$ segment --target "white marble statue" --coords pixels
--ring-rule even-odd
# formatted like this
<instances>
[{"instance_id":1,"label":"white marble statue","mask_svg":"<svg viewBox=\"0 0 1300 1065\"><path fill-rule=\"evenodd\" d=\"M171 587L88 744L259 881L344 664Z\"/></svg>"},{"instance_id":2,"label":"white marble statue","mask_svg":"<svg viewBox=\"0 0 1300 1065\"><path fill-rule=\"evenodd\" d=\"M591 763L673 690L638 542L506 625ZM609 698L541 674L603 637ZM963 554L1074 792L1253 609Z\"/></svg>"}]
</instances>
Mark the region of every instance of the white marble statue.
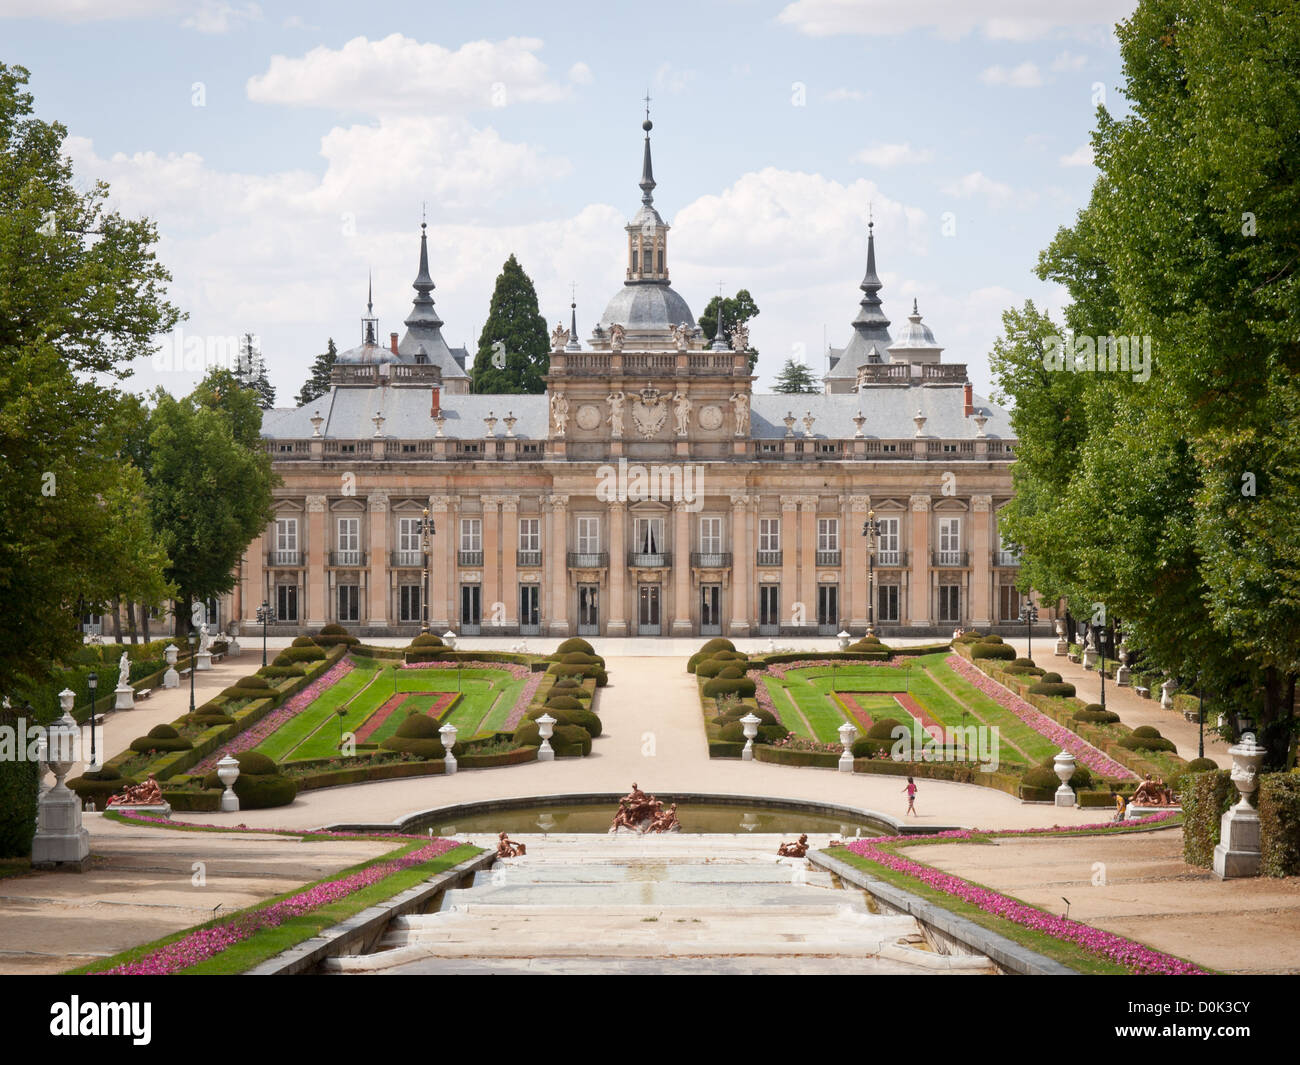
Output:
<instances>
[{"instance_id":1,"label":"white marble statue","mask_svg":"<svg viewBox=\"0 0 1300 1065\"><path fill-rule=\"evenodd\" d=\"M117 687L121 688L129 686L129 677L130 667L128 654L124 651L119 660L119 674Z\"/></svg>"},{"instance_id":2,"label":"white marble statue","mask_svg":"<svg viewBox=\"0 0 1300 1065\"><path fill-rule=\"evenodd\" d=\"M551 334L552 352L562 352L569 339L569 330L561 324L557 324Z\"/></svg>"},{"instance_id":3,"label":"white marble statue","mask_svg":"<svg viewBox=\"0 0 1300 1065\"><path fill-rule=\"evenodd\" d=\"M677 351L684 352L689 349L690 333L690 327L684 323L680 323L672 328L672 336Z\"/></svg>"},{"instance_id":4,"label":"white marble statue","mask_svg":"<svg viewBox=\"0 0 1300 1065\"><path fill-rule=\"evenodd\" d=\"M740 323L732 327L731 334L731 338L732 350L736 352L745 352L748 348L749 340L748 327L745 323Z\"/></svg>"},{"instance_id":5,"label":"white marble statue","mask_svg":"<svg viewBox=\"0 0 1300 1065\"><path fill-rule=\"evenodd\" d=\"M742 436L747 434L749 426L749 397L743 393L737 392L731 395L730 400L733 407L733 413L735 424L735 436Z\"/></svg>"},{"instance_id":6,"label":"white marble statue","mask_svg":"<svg viewBox=\"0 0 1300 1065\"><path fill-rule=\"evenodd\" d=\"M206 623L200 625L198 653L202 654L210 651L210 646L212 639L207 627Z\"/></svg>"},{"instance_id":7,"label":"white marble statue","mask_svg":"<svg viewBox=\"0 0 1300 1065\"><path fill-rule=\"evenodd\" d=\"M676 421L676 431L679 436L687 435L689 424L690 412L692 408L692 403L685 393L679 391L674 396L674 409Z\"/></svg>"},{"instance_id":8,"label":"white marble statue","mask_svg":"<svg viewBox=\"0 0 1300 1065\"><path fill-rule=\"evenodd\" d=\"M568 418L569 406L567 398L563 394L557 393L551 397L551 415L556 437L564 437Z\"/></svg>"},{"instance_id":9,"label":"white marble statue","mask_svg":"<svg viewBox=\"0 0 1300 1065\"><path fill-rule=\"evenodd\" d=\"M610 346L612 351L617 352L622 352L626 334L624 326L616 323L610 327Z\"/></svg>"},{"instance_id":10,"label":"white marble statue","mask_svg":"<svg viewBox=\"0 0 1300 1065\"><path fill-rule=\"evenodd\" d=\"M809 410L805 415L803 419L804 436L810 438L813 436L813 426L816 419Z\"/></svg>"},{"instance_id":11,"label":"white marble statue","mask_svg":"<svg viewBox=\"0 0 1300 1065\"><path fill-rule=\"evenodd\" d=\"M607 398L610 408L610 412L606 420L611 427L611 437L620 440L623 434L625 396L623 392L617 391L610 394Z\"/></svg>"}]
</instances>

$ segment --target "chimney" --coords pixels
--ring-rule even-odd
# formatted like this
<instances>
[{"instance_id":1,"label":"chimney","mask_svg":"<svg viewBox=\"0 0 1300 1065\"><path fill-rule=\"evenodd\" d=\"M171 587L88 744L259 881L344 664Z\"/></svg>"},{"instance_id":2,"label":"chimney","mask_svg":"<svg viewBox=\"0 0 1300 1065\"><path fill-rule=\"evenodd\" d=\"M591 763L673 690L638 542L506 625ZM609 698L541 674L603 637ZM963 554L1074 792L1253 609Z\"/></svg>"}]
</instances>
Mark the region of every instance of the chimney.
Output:
<instances>
[{"instance_id":1,"label":"chimney","mask_svg":"<svg viewBox=\"0 0 1300 1065\"><path fill-rule=\"evenodd\" d=\"M398 333L392 332L390 335L390 347L391 351L394 355L398 355Z\"/></svg>"},{"instance_id":2,"label":"chimney","mask_svg":"<svg viewBox=\"0 0 1300 1065\"><path fill-rule=\"evenodd\" d=\"M440 387L433 387L431 391L432 392L431 401L431 418L437 418L440 414Z\"/></svg>"},{"instance_id":3,"label":"chimney","mask_svg":"<svg viewBox=\"0 0 1300 1065\"><path fill-rule=\"evenodd\" d=\"M973 385L967 382L964 387L964 417L970 417L975 411L973 400Z\"/></svg>"}]
</instances>

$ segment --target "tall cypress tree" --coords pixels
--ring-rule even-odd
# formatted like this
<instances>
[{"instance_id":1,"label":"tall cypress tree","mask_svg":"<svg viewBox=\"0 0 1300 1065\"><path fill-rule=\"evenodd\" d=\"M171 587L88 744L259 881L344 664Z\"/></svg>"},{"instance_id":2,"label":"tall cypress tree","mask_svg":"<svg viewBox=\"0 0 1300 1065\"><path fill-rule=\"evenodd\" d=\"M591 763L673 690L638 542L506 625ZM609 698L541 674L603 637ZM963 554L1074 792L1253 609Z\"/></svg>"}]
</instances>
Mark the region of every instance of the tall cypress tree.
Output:
<instances>
[{"instance_id":1,"label":"tall cypress tree","mask_svg":"<svg viewBox=\"0 0 1300 1065\"><path fill-rule=\"evenodd\" d=\"M330 386L330 375L337 356L337 349L332 337L328 339L327 350L316 357L312 365L308 379L295 399L300 408L315 399L328 393Z\"/></svg>"},{"instance_id":2,"label":"tall cypress tree","mask_svg":"<svg viewBox=\"0 0 1300 1065\"><path fill-rule=\"evenodd\" d=\"M773 392L787 394L815 394L821 391L807 364L798 362L793 358L788 358L782 368L773 387Z\"/></svg>"},{"instance_id":3,"label":"tall cypress tree","mask_svg":"<svg viewBox=\"0 0 1300 1065\"><path fill-rule=\"evenodd\" d=\"M242 387L253 391L257 394L259 407L264 410L272 409L275 404L276 392L267 375L266 364L255 336L248 332L241 339L239 358L235 376Z\"/></svg>"},{"instance_id":4,"label":"tall cypress tree","mask_svg":"<svg viewBox=\"0 0 1300 1065\"><path fill-rule=\"evenodd\" d=\"M533 283L512 254L506 262L496 282L488 316L480 337L472 372L472 389L475 393L540 394L545 391L545 378L549 364L549 338L545 320L539 312L537 295ZM503 357L495 354L503 349Z\"/></svg>"}]
</instances>

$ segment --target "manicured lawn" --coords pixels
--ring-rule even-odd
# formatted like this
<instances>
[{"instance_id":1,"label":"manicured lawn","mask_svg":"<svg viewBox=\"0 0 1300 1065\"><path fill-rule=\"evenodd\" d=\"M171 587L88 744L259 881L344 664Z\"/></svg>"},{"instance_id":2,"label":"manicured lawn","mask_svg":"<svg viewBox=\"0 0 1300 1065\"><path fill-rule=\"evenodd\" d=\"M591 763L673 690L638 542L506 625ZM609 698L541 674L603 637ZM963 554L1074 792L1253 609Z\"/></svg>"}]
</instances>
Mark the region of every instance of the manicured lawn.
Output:
<instances>
[{"instance_id":1,"label":"manicured lawn","mask_svg":"<svg viewBox=\"0 0 1300 1065\"><path fill-rule=\"evenodd\" d=\"M325 722L341 704L362 690L375 676L373 671L354 669L322 693L308 708L291 718L258 745L255 750L277 761L281 760Z\"/></svg>"},{"instance_id":2,"label":"manicured lawn","mask_svg":"<svg viewBox=\"0 0 1300 1065\"><path fill-rule=\"evenodd\" d=\"M1036 731L1015 715L975 688L943 662L938 662L929 668L928 683L952 693L975 717L990 725L998 725L1000 738L1021 754L1027 763L1036 764L1055 755L1059 749L1054 743ZM944 695L944 699L951 704L951 697ZM978 723L972 720L967 723Z\"/></svg>"}]
</instances>

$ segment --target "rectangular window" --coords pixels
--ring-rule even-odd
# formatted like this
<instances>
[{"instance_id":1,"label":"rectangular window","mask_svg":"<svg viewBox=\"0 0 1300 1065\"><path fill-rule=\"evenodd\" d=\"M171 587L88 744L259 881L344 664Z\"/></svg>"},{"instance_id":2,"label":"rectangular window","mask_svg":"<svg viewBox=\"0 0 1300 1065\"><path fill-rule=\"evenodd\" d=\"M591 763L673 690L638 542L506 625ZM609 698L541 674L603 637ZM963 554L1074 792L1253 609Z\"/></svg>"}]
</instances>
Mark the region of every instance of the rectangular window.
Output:
<instances>
[{"instance_id":1,"label":"rectangular window","mask_svg":"<svg viewBox=\"0 0 1300 1065\"><path fill-rule=\"evenodd\" d=\"M818 551L830 552L839 550L838 539L838 518L818 518Z\"/></svg>"},{"instance_id":2,"label":"rectangular window","mask_svg":"<svg viewBox=\"0 0 1300 1065\"><path fill-rule=\"evenodd\" d=\"M896 565L900 563L899 533L900 521L898 517L879 519L879 526L880 530L876 546L877 550L876 557L877 563L883 565Z\"/></svg>"},{"instance_id":3,"label":"rectangular window","mask_svg":"<svg viewBox=\"0 0 1300 1065\"><path fill-rule=\"evenodd\" d=\"M700 521L700 552L704 554L717 554L721 552L722 534L722 519L718 517L702 517Z\"/></svg>"},{"instance_id":4,"label":"rectangular window","mask_svg":"<svg viewBox=\"0 0 1300 1065\"><path fill-rule=\"evenodd\" d=\"M359 585L339 585L337 589L338 595L338 621L343 622L354 622L359 621Z\"/></svg>"},{"instance_id":5,"label":"rectangular window","mask_svg":"<svg viewBox=\"0 0 1300 1065\"><path fill-rule=\"evenodd\" d=\"M481 623L481 587L477 584L467 584L461 586L462 599L461 610L461 626L463 631L471 629L477 630Z\"/></svg>"},{"instance_id":6,"label":"rectangular window","mask_svg":"<svg viewBox=\"0 0 1300 1065\"><path fill-rule=\"evenodd\" d=\"M584 554L592 554L600 552L600 521L598 517L579 517L577 521L578 531L578 552Z\"/></svg>"},{"instance_id":7,"label":"rectangular window","mask_svg":"<svg viewBox=\"0 0 1300 1065\"><path fill-rule=\"evenodd\" d=\"M527 552L537 552L541 551L540 542L540 518L520 518L519 523L519 550Z\"/></svg>"},{"instance_id":8,"label":"rectangular window","mask_svg":"<svg viewBox=\"0 0 1300 1065\"><path fill-rule=\"evenodd\" d=\"M823 584L818 586L817 595L817 620L819 629L828 630L832 633L838 628L839 619L838 614L838 586L831 584Z\"/></svg>"},{"instance_id":9,"label":"rectangular window","mask_svg":"<svg viewBox=\"0 0 1300 1065\"><path fill-rule=\"evenodd\" d=\"M476 518L462 518L460 524L461 536L460 551L482 551L482 519Z\"/></svg>"},{"instance_id":10,"label":"rectangular window","mask_svg":"<svg viewBox=\"0 0 1300 1065\"><path fill-rule=\"evenodd\" d=\"M419 585L408 584L399 586L399 620L403 622L418 622L422 621L421 608L421 589Z\"/></svg>"},{"instance_id":11,"label":"rectangular window","mask_svg":"<svg viewBox=\"0 0 1300 1065\"><path fill-rule=\"evenodd\" d=\"M1004 622L1016 622L1020 620L1021 598L1019 591L1014 585L1001 585L999 588L1000 620Z\"/></svg>"},{"instance_id":12,"label":"rectangular window","mask_svg":"<svg viewBox=\"0 0 1300 1065\"><path fill-rule=\"evenodd\" d=\"M939 585L939 619L941 623L957 623L961 621L960 600L960 585Z\"/></svg>"},{"instance_id":13,"label":"rectangular window","mask_svg":"<svg viewBox=\"0 0 1300 1065\"><path fill-rule=\"evenodd\" d=\"M776 552L781 550L781 541L780 532L781 520L777 518L761 518L759 522L759 552Z\"/></svg>"},{"instance_id":14,"label":"rectangular window","mask_svg":"<svg viewBox=\"0 0 1300 1065\"><path fill-rule=\"evenodd\" d=\"M296 622L298 618L298 599L297 594L298 590L296 585L278 585L276 605L277 612L276 620L282 622Z\"/></svg>"},{"instance_id":15,"label":"rectangular window","mask_svg":"<svg viewBox=\"0 0 1300 1065\"><path fill-rule=\"evenodd\" d=\"M960 565L962 561L961 556L961 518L942 518L939 523L939 565Z\"/></svg>"},{"instance_id":16,"label":"rectangular window","mask_svg":"<svg viewBox=\"0 0 1300 1065\"><path fill-rule=\"evenodd\" d=\"M878 589L877 620L881 622L896 622L900 621L899 612L899 585L880 585Z\"/></svg>"},{"instance_id":17,"label":"rectangular window","mask_svg":"<svg viewBox=\"0 0 1300 1065\"><path fill-rule=\"evenodd\" d=\"M416 518L403 517L398 519L398 562L402 565L422 565L422 558L420 528L420 519Z\"/></svg>"},{"instance_id":18,"label":"rectangular window","mask_svg":"<svg viewBox=\"0 0 1300 1065\"><path fill-rule=\"evenodd\" d=\"M360 519L356 517L338 518L337 559L338 565L359 565L361 560L360 543Z\"/></svg>"},{"instance_id":19,"label":"rectangular window","mask_svg":"<svg viewBox=\"0 0 1300 1065\"><path fill-rule=\"evenodd\" d=\"M774 630L780 625L779 602L779 585L768 584L759 586L759 624L761 628L770 628Z\"/></svg>"},{"instance_id":20,"label":"rectangular window","mask_svg":"<svg viewBox=\"0 0 1300 1065\"><path fill-rule=\"evenodd\" d=\"M637 554L661 555L665 550L663 527L663 520L659 518L636 518L634 522L634 534L633 549Z\"/></svg>"},{"instance_id":21,"label":"rectangular window","mask_svg":"<svg viewBox=\"0 0 1300 1065\"><path fill-rule=\"evenodd\" d=\"M276 523L276 562L283 565L296 565L298 549L298 523L296 518L277 518Z\"/></svg>"}]
</instances>

